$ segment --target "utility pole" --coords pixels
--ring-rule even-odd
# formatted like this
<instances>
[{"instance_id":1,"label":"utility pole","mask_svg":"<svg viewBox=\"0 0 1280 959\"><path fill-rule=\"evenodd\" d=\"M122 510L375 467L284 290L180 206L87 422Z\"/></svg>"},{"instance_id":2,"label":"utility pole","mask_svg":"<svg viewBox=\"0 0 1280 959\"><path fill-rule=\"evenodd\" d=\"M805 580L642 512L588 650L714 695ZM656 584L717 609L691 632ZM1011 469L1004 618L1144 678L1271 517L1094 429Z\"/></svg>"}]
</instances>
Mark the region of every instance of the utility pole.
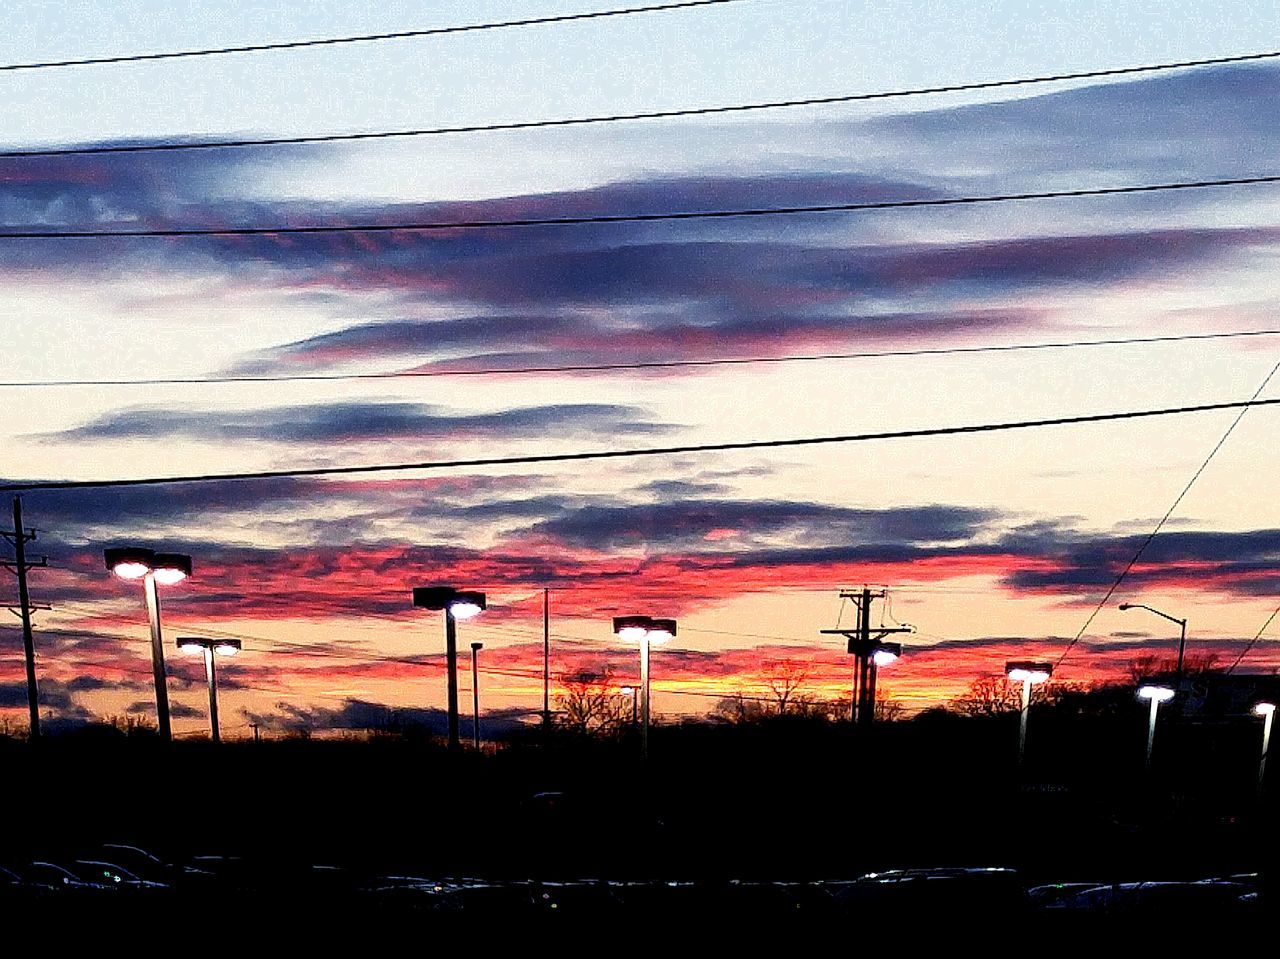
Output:
<instances>
[{"instance_id":1,"label":"utility pole","mask_svg":"<svg viewBox=\"0 0 1280 959\"><path fill-rule=\"evenodd\" d=\"M258 743L260 740L259 728L259 724L255 723L250 723L249 725L253 732L253 738L255 743Z\"/></svg>"},{"instance_id":2,"label":"utility pole","mask_svg":"<svg viewBox=\"0 0 1280 959\"><path fill-rule=\"evenodd\" d=\"M874 720L876 675L877 669L875 658L877 653L891 653L896 656L901 650L898 644L884 642L885 637L894 634L912 632L911 626L886 627L882 625L875 629L871 628L871 609L873 600L887 598L887 589L871 590L868 586L858 591L841 591L840 598L853 602L858 612L857 626L852 629L833 629L821 630L822 634L842 635L847 639L847 651L855 657L852 685L851 720L859 726L870 726Z\"/></svg>"},{"instance_id":3,"label":"utility pole","mask_svg":"<svg viewBox=\"0 0 1280 959\"><path fill-rule=\"evenodd\" d=\"M482 642L473 642L470 644L471 650L471 671L473 702L473 748L478 752L481 744L480 737L480 715L478 677L478 653L483 647Z\"/></svg>"},{"instance_id":4,"label":"utility pole","mask_svg":"<svg viewBox=\"0 0 1280 959\"><path fill-rule=\"evenodd\" d=\"M26 574L29 569L47 566L47 558L43 557L38 561L26 561L25 544L36 539L36 531L24 528L22 520L21 497L15 496L13 503L14 531L2 534L14 545L15 555L14 563L0 563L16 575L19 595L19 608L17 612L22 622L22 627L29 714L29 737L32 742L38 741L40 733L39 700L35 666L34 645L31 618L32 607L30 602Z\"/></svg>"}]
</instances>

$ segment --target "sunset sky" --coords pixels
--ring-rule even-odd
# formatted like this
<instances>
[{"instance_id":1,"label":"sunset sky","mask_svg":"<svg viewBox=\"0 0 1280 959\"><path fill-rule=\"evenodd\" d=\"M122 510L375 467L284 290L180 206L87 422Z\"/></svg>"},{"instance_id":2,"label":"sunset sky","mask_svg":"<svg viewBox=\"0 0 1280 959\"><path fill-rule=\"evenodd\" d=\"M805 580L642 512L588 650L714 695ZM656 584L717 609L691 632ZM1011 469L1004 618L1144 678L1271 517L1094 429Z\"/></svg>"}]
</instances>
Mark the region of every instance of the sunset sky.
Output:
<instances>
[{"instance_id":1,"label":"sunset sky","mask_svg":"<svg viewBox=\"0 0 1280 959\"><path fill-rule=\"evenodd\" d=\"M177 733L206 729L202 668L171 649L177 635L237 635L246 649L222 674L225 728L356 725L374 704L429 709L444 705L443 636L437 616L410 607L410 587L438 582L487 591L492 609L462 627L461 642L483 641L482 704L507 723L541 706L541 590L551 589L554 674L612 667L620 683L636 676L635 652L610 637L609 617L634 612L679 617L678 641L654 655L655 710L668 716L709 711L719 694L762 694L762 674L781 661L810 663L804 692L835 697L847 689L851 660L821 630L853 619L838 590L868 583L890 587L885 621L915 625L904 660L880 675L886 694L914 710L945 701L1010 658L1057 657L1236 416L1227 412L1007 433L496 469L28 493L23 507L51 569L32 572L40 676L51 720L154 711L142 590L105 572L102 547L132 542L192 553L196 575L162 594ZM1280 328L1280 186L868 213L436 232L178 239L0 240L7 381L455 370L1007 345ZM0 223L9 230L440 221L766 207L1086 188L1280 173L1280 60L1122 79L711 117L324 145L0 160ZM1265 4L1148 2L1070 4L745 0L718 6L461 35L186 60L0 73L0 149L346 132L593 115L848 94L1274 50L1280 22ZM1249 399L1280 358L1280 335L1227 340L647 371L160 386L0 387L5 480L105 478L514 455L906 429ZM1233 659L1280 601L1277 411L1250 411L1058 673L1067 682L1120 676L1134 656L1176 648L1176 626L1117 602L1143 602L1190 619L1188 650ZM157 2L14 2L0 11L0 64L389 31L607 8L580 0L409 3ZM25 722L21 637L13 619L0 632L0 708L13 723ZM1255 671L1280 666L1276 629L1244 661Z\"/></svg>"}]
</instances>

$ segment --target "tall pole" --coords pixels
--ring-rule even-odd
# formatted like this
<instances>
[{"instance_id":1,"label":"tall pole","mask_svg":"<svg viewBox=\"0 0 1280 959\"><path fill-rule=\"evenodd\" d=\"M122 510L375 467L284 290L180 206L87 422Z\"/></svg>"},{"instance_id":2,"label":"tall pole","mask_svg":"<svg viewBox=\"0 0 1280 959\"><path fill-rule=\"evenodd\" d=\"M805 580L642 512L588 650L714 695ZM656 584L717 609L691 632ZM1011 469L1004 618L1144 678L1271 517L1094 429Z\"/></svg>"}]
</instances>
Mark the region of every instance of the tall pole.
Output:
<instances>
[{"instance_id":1,"label":"tall pole","mask_svg":"<svg viewBox=\"0 0 1280 959\"><path fill-rule=\"evenodd\" d=\"M1145 770L1149 773L1152 767L1152 758L1154 738L1156 727L1157 714L1159 705L1159 700L1153 697L1150 702L1149 725L1146 751Z\"/></svg>"},{"instance_id":2,"label":"tall pole","mask_svg":"<svg viewBox=\"0 0 1280 959\"><path fill-rule=\"evenodd\" d=\"M1031 679L1027 676L1022 683L1021 707L1018 754L1019 767L1023 764L1025 753L1029 709L1032 687Z\"/></svg>"},{"instance_id":3,"label":"tall pole","mask_svg":"<svg viewBox=\"0 0 1280 959\"><path fill-rule=\"evenodd\" d=\"M642 759L648 759L648 738L650 722L650 680L649 676L650 644L646 634L640 641L641 684L640 688L641 704L641 747Z\"/></svg>"},{"instance_id":4,"label":"tall pole","mask_svg":"<svg viewBox=\"0 0 1280 959\"><path fill-rule=\"evenodd\" d=\"M472 641L470 645L471 651L471 671L473 702L473 746L477 752L480 748L480 724L478 674L478 652L482 647L482 643Z\"/></svg>"},{"instance_id":5,"label":"tall pole","mask_svg":"<svg viewBox=\"0 0 1280 959\"><path fill-rule=\"evenodd\" d=\"M15 562L15 568L18 584L20 612L21 616L29 714L29 739L34 742L40 737L39 701L36 674L30 604L26 575L28 567L25 555L25 544L29 537L22 524L21 498L15 496L13 503Z\"/></svg>"},{"instance_id":6,"label":"tall pole","mask_svg":"<svg viewBox=\"0 0 1280 959\"><path fill-rule=\"evenodd\" d=\"M456 752L460 748L459 731L456 626L456 622L450 607L446 604L445 610L446 636L447 682L448 749Z\"/></svg>"},{"instance_id":7,"label":"tall pole","mask_svg":"<svg viewBox=\"0 0 1280 959\"><path fill-rule=\"evenodd\" d=\"M220 736L216 684L216 669L214 651L211 646L205 646L203 650L205 663L209 702L209 712L211 731L211 741L216 744L220 742Z\"/></svg>"},{"instance_id":8,"label":"tall pole","mask_svg":"<svg viewBox=\"0 0 1280 959\"><path fill-rule=\"evenodd\" d=\"M157 587L153 573L149 570L144 577L144 585L151 635L153 674L157 711L157 720L161 742L170 743L172 738L160 617L160 605Z\"/></svg>"},{"instance_id":9,"label":"tall pole","mask_svg":"<svg viewBox=\"0 0 1280 959\"><path fill-rule=\"evenodd\" d=\"M1258 780L1258 791L1260 797L1263 793L1265 778L1265 772L1274 715L1274 710L1267 712L1264 717L1264 721L1261 756L1259 765Z\"/></svg>"},{"instance_id":10,"label":"tall pole","mask_svg":"<svg viewBox=\"0 0 1280 959\"><path fill-rule=\"evenodd\" d=\"M868 697L871 681L870 658L870 628L871 592L869 588L863 587L859 621L860 661L861 668L859 722L864 725L869 724L872 720L871 712L874 704L868 704Z\"/></svg>"},{"instance_id":11,"label":"tall pole","mask_svg":"<svg viewBox=\"0 0 1280 959\"><path fill-rule=\"evenodd\" d=\"M1180 622L1181 631L1177 665L1177 686L1180 693L1181 689L1184 667L1184 656L1186 637L1187 620L1183 618Z\"/></svg>"},{"instance_id":12,"label":"tall pole","mask_svg":"<svg viewBox=\"0 0 1280 959\"><path fill-rule=\"evenodd\" d=\"M543 727L545 733L549 733L551 726L551 718L549 694L550 682L549 654L550 648L549 619L549 589L544 587L543 622L544 626L543 647L544 658L543 681Z\"/></svg>"}]
</instances>

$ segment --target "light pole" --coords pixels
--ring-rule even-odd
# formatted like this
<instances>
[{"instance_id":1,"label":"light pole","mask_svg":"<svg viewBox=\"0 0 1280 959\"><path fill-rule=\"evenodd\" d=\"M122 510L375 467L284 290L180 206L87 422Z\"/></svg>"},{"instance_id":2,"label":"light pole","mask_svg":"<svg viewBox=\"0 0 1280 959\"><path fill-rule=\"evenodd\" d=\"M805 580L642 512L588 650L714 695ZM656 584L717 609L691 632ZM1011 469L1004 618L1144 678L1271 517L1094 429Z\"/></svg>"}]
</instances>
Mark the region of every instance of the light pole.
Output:
<instances>
[{"instance_id":1,"label":"light pole","mask_svg":"<svg viewBox=\"0 0 1280 959\"><path fill-rule=\"evenodd\" d=\"M1260 797L1263 792L1267 757L1274 715L1276 708L1275 704L1268 702L1258 702L1253 709L1254 714L1262 717L1264 721L1261 754L1258 775L1258 791Z\"/></svg>"},{"instance_id":2,"label":"light pole","mask_svg":"<svg viewBox=\"0 0 1280 959\"><path fill-rule=\"evenodd\" d=\"M630 697L632 704L632 714L631 723L633 727L637 724L637 707L638 703L637 696L637 690L635 686L626 685L619 688L622 694Z\"/></svg>"},{"instance_id":3,"label":"light pole","mask_svg":"<svg viewBox=\"0 0 1280 959\"><path fill-rule=\"evenodd\" d=\"M413 605L437 611L444 610L445 616L447 671L448 746L451 751L460 750L458 702L456 620L469 619L477 615L486 608L486 598L483 592L459 590L450 586L429 586L412 589Z\"/></svg>"},{"instance_id":4,"label":"light pole","mask_svg":"<svg viewBox=\"0 0 1280 959\"><path fill-rule=\"evenodd\" d=\"M1019 766L1023 764L1025 752L1030 699L1033 685L1047 681L1052 674L1053 664L1045 662L1021 661L1011 661L1006 664L1006 675L1011 681L1021 683L1021 702L1018 756Z\"/></svg>"},{"instance_id":5,"label":"light pole","mask_svg":"<svg viewBox=\"0 0 1280 959\"><path fill-rule=\"evenodd\" d=\"M470 645L471 651L471 665L473 701L473 748L478 751L480 746L478 670L478 653L483 647L483 643L473 641Z\"/></svg>"},{"instance_id":6,"label":"light pole","mask_svg":"<svg viewBox=\"0 0 1280 959\"><path fill-rule=\"evenodd\" d=\"M1175 617L1143 604L1121 603L1118 607L1122 612L1131 609L1144 609L1171 622L1178 624L1181 630L1176 672L1176 688L1180 690L1183 675L1187 620Z\"/></svg>"},{"instance_id":7,"label":"light pole","mask_svg":"<svg viewBox=\"0 0 1280 959\"><path fill-rule=\"evenodd\" d=\"M1172 699L1174 695L1174 689L1163 685L1148 684L1140 687L1137 692L1138 699L1150 701L1149 720L1145 764L1145 770L1149 773L1152 766L1152 756L1158 709L1159 705Z\"/></svg>"},{"instance_id":8,"label":"light pole","mask_svg":"<svg viewBox=\"0 0 1280 959\"><path fill-rule=\"evenodd\" d=\"M243 643L237 639L207 639L192 637L179 637L176 644L179 650L190 655L203 655L205 667L209 699L209 714L212 742L216 743L220 742L217 696L217 678L215 660L215 655L233 656L240 652Z\"/></svg>"},{"instance_id":9,"label":"light pole","mask_svg":"<svg viewBox=\"0 0 1280 959\"><path fill-rule=\"evenodd\" d=\"M157 585L173 585L192 575L192 558L186 554L156 552L148 548L134 547L115 547L104 550L105 566L118 577L128 580L143 579L151 636L151 647L159 733L162 741L170 742L172 738L160 617L160 606Z\"/></svg>"},{"instance_id":10,"label":"light pole","mask_svg":"<svg viewBox=\"0 0 1280 959\"><path fill-rule=\"evenodd\" d=\"M640 650L641 681L639 689L641 722L641 754L643 760L648 758L648 736L650 724L650 646L667 642L677 634L677 624L674 619L632 615L613 618L614 635L626 641L638 641Z\"/></svg>"}]
</instances>

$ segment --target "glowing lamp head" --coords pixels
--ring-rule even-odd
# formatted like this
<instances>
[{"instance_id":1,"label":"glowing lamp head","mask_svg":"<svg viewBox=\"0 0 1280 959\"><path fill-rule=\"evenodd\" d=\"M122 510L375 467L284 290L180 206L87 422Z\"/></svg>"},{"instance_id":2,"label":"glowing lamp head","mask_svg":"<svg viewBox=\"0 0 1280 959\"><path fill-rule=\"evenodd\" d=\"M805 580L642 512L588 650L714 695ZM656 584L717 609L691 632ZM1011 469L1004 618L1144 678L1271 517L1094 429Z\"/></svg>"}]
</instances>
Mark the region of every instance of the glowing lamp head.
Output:
<instances>
[{"instance_id":1,"label":"glowing lamp head","mask_svg":"<svg viewBox=\"0 0 1280 959\"><path fill-rule=\"evenodd\" d=\"M1166 702L1173 698L1174 694L1174 690L1168 686L1149 684L1139 687L1137 694L1139 699L1161 703Z\"/></svg>"},{"instance_id":2,"label":"glowing lamp head","mask_svg":"<svg viewBox=\"0 0 1280 959\"><path fill-rule=\"evenodd\" d=\"M485 593L474 591L461 591L449 586L431 586L413 588L413 605L437 611L446 609L453 619L468 619L477 615L487 607Z\"/></svg>"},{"instance_id":3,"label":"glowing lamp head","mask_svg":"<svg viewBox=\"0 0 1280 959\"><path fill-rule=\"evenodd\" d=\"M1132 604L1126 603L1121 603L1118 607L1119 610L1124 611L1134 608Z\"/></svg>"},{"instance_id":4,"label":"glowing lamp head","mask_svg":"<svg viewBox=\"0 0 1280 959\"><path fill-rule=\"evenodd\" d=\"M155 552L147 548L126 547L107 548L104 553L106 567L115 575L124 579L140 579L152 570L155 558Z\"/></svg>"},{"instance_id":5,"label":"glowing lamp head","mask_svg":"<svg viewBox=\"0 0 1280 959\"><path fill-rule=\"evenodd\" d=\"M242 648L242 644L240 640L224 640L216 643L213 647L214 651L219 655L226 656L233 656L239 653Z\"/></svg>"},{"instance_id":6,"label":"glowing lamp head","mask_svg":"<svg viewBox=\"0 0 1280 959\"><path fill-rule=\"evenodd\" d=\"M486 598L484 593L473 591L459 591L447 604L449 611L454 618L460 620L470 619L476 616L486 608Z\"/></svg>"},{"instance_id":7,"label":"glowing lamp head","mask_svg":"<svg viewBox=\"0 0 1280 959\"><path fill-rule=\"evenodd\" d=\"M1276 707L1274 703L1264 701L1254 705L1253 710L1254 714L1263 717L1267 717L1274 713Z\"/></svg>"},{"instance_id":8,"label":"glowing lamp head","mask_svg":"<svg viewBox=\"0 0 1280 959\"><path fill-rule=\"evenodd\" d=\"M633 695L636 691L635 687L628 685L620 687L620 694L629 696Z\"/></svg>"},{"instance_id":9,"label":"glowing lamp head","mask_svg":"<svg viewBox=\"0 0 1280 959\"><path fill-rule=\"evenodd\" d=\"M878 649L872 655L872 662L878 668L889 666L899 658L898 654L888 649Z\"/></svg>"},{"instance_id":10,"label":"glowing lamp head","mask_svg":"<svg viewBox=\"0 0 1280 959\"><path fill-rule=\"evenodd\" d=\"M162 585L172 585L182 581L192 574L192 561L189 555L175 553L155 553L152 563L152 571L156 582Z\"/></svg>"},{"instance_id":11,"label":"glowing lamp head","mask_svg":"<svg viewBox=\"0 0 1280 959\"><path fill-rule=\"evenodd\" d=\"M206 647L204 643L196 639L188 638L179 638L177 641L177 646L180 652L190 655L202 655Z\"/></svg>"},{"instance_id":12,"label":"glowing lamp head","mask_svg":"<svg viewBox=\"0 0 1280 959\"><path fill-rule=\"evenodd\" d=\"M667 643L677 635L677 625L676 620L667 618L651 619L647 635L650 642L654 644Z\"/></svg>"},{"instance_id":13,"label":"glowing lamp head","mask_svg":"<svg viewBox=\"0 0 1280 959\"><path fill-rule=\"evenodd\" d=\"M1052 676L1053 664L1045 662L1017 661L1011 661L1006 664L1006 674L1009 679L1015 682L1028 682L1034 685L1045 682Z\"/></svg>"},{"instance_id":14,"label":"glowing lamp head","mask_svg":"<svg viewBox=\"0 0 1280 959\"><path fill-rule=\"evenodd\" d=\"M638 641L644 639L650 629L652 622L649 617L632 615L613 618L613 631L616 636L626 641Z\"/></svg>"}]
</instances>

